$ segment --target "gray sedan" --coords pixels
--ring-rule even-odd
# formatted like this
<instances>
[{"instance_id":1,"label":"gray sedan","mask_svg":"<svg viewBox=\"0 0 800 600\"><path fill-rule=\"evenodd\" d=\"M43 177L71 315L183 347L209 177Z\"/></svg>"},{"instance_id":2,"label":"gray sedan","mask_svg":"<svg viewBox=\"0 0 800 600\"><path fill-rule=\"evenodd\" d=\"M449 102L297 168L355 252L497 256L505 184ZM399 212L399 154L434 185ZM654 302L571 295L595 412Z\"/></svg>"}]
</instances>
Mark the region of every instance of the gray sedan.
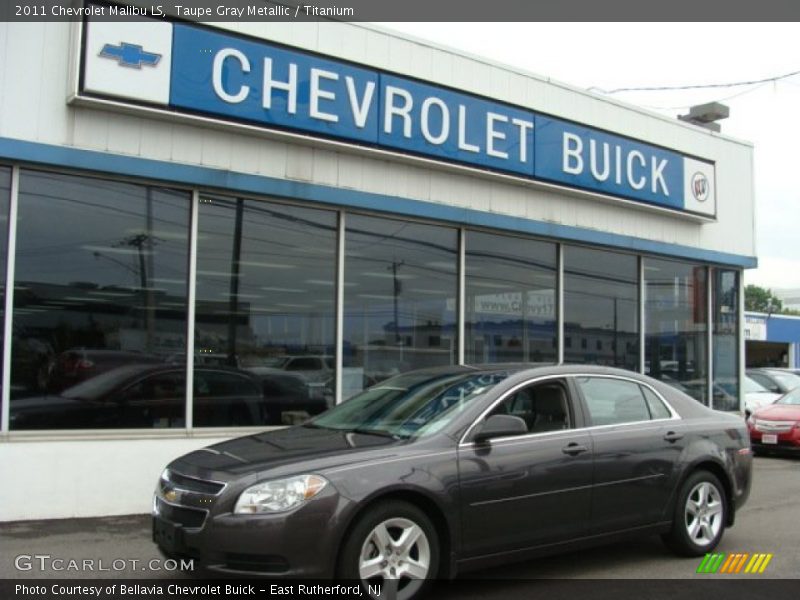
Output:
<instances>
[{"instance_id":1,"label":"gray sedan","mask_svg":"<svg viewBox=\"0 0 800 600\"><path fill-rule=\"evenodd\" d=\"M192 557L211 572L275 578L336 578L360 582L371 595L388 590L402 600L417 596L433 578L448 578L466 570L640 535L659 534L677 554L695 556L713 551L749 495L752 455L745 423L739 417L710 410L669 385L623 370L583 366L486 365L437 368L403 374L381 383L305 423L295 427L246 436L196 451L170 462L159 481L154 499L153 540L171 557Z\"/></svg>"}]
</instances>

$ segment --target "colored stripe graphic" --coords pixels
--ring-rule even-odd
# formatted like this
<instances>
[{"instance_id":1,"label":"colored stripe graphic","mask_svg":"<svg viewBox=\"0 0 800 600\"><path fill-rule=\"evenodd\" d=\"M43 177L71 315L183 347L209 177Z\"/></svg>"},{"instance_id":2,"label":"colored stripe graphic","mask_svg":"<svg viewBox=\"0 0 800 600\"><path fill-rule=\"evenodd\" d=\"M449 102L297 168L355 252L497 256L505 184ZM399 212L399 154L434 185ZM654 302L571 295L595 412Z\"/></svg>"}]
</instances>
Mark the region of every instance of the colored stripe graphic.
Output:
<instances>
[{"instance_id":1,"label":"colored stripe graphic","mask_svg":"<svg viewBox=\"0 0 800 600\"><path fill-rule=\"evenodd\" d=\"M720 573L724 573L728 572L731 565L735 563L736 560L738 560L739 556L738 554L729 554L720 571Z\"/></svg>"},{"instance_id":2,"label":"colored stripe graphic","mask_svg":"<svg viewBox=\"0 0 800 600\"><path fill-rule=\"evenodd\" d=\"M756 553L751 555L750 553L713 553L706 554L697 569L695 573L708 574L740 574L744 568L744 573L757 574L765 573L764 572L775 554L769 553Z\"/></svg>"},{"instance_id":3,"label":"colored stripe graphic","mask_svg":"<svg viewBox=\"0 0 800 600\"><path fill-rule=\"evenodd\" d=\"M739 573L743 567L746 561L749 556L749 553L743 553L740 560L739 560L735 570L735 573Z\"/></svg>"},{"instance_id":4,"label":"colored stripe graphic","mask_svg":"<svg viewBox=\"0 0 800 600\"><path fill-rule=\"evenodd\" d=\"M698 567L696 572L699 573L703 573L707 572L706 569L712 555L710 554L706 554L704 558Z\"/></svg>"}]
</instances>

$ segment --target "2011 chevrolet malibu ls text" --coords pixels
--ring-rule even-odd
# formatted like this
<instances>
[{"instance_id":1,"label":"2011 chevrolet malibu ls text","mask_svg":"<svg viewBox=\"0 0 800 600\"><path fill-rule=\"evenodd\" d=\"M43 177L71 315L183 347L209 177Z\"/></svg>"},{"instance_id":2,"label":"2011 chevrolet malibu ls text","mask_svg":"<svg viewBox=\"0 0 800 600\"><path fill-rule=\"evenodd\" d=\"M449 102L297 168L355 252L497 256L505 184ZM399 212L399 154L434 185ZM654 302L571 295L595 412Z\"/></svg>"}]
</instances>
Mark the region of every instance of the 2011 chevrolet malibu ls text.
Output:
<instances>
[{"instance_id":1,"label":"2011 chevrolet malibu ls text","mask_svg":"<svg viewBox=\"0 0 800 600\"><path fill-rule=\"evenodd\" d=\"M457 572L632 535L661 534L670 548L683 555L700 555L714 549L749 495L752 460L748 432L742 418L713 411L670 386L636 373L603 367L574 366L492 365L433 368L399 375L369 389L304 424L235 439L187 454L169 464L159 480L154 501L153 538L167 556L193 557L210 572L293 578L338 578L395 586L399 599L415 597L430 579L454 576Z\"/></svg>"}]
</instances>

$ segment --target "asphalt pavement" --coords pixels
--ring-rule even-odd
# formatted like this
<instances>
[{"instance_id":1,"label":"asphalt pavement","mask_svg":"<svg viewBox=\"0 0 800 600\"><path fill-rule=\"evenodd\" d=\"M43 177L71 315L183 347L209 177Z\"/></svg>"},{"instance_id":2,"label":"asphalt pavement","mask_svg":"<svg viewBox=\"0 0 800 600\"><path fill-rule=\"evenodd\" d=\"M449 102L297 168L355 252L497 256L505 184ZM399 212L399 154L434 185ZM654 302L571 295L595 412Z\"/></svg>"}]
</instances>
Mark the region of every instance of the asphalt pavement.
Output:
<instances>
[{"instance_id":1,"label":"asphalt pavement","mask_svg":"<svg viewBox=\"0 0 800 600\"><path fill-rule=\"evenodd\" d=\"M145 514L119 517L16 522L0 524L0 578L50 579L67 577L118 578L186 578L185 574L168 570L150 539L150 519ZM800 458L756 457L754 463L754 479L750 499L737 515L735 527L727 530L716 552L735 553L770 553L774 555L765 572L758 575L713 575L714 578L800 579ZM707 574L696 574L700 559L677 558L666 549L657 536L549 557L473 573L461 577L484 580L665 579L710 578ZM71 559L79 568L89 559L95 570L72 570ZM109 570L99 571L100 566Z\"/></svg>"}]
</instances>

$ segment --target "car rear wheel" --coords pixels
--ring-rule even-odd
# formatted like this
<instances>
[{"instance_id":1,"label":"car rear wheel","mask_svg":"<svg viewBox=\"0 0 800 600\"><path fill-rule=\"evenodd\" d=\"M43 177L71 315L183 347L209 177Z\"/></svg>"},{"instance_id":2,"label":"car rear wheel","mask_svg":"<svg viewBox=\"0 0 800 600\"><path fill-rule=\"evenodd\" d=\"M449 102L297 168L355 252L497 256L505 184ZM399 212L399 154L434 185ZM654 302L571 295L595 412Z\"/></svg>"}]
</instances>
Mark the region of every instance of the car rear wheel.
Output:
<instances>
[{"instance_id":1,"label":"car rear wheel","mask_svg":"<svg viewBox=\"0 0 800 600\"><path fill-rule=\"evenodd\" d=\"M339 567L339 574L343 579L359 580L367 593L374 598L395 598L399 600L409 600L418 596L437 575L439 562L439 544L435 529L428 517L417 506L401 501L386 501L372 508L358 521L345 542Z\"/></svg>"},{"instance_id":2,"label":"car rear wheel","mask_svg":"<svg viewBox=\"0 0 800 600\"><path fill-rule=\"evenodd\" d=\"M707 471L697 471L688 477L681 487L678 497L671 531L663 537L667 546L677 553L684 556L699 556L709 552L716 547L723 535L727 514L727 501L723 486L715 475Z\"/></svg>"}]
</instances>

